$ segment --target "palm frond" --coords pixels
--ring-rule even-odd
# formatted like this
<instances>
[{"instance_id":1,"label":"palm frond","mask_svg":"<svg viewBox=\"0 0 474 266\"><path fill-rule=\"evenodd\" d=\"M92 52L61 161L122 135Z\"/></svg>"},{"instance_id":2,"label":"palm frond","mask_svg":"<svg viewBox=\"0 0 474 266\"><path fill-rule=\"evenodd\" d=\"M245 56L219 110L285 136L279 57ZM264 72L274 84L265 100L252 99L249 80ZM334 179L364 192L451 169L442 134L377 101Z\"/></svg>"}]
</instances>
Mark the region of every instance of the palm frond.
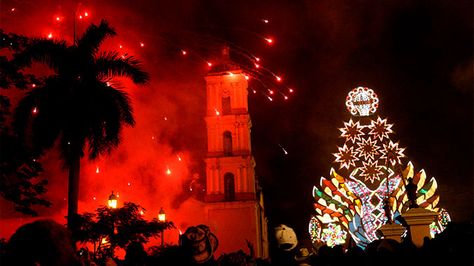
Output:
<instances>
[{"instance_id":1,"label":"palm frond","mask_svg":"<svg viewBox=\"0 0 474 266\"><path fill-rule=\"evenodd\" d=\"M97 84L97 90L95 90L93 100L89 101L87 106L84 111L88 117L88 125L89 130L87 136L89 147L89 157L93 159L102 154L109 152L119 144L122 125L133 126L135 122L133 118L133 113L131 103L127 94L122 91L106 85L105 83L101 82L101 84Z\"/></svg>"},{"instance_id":2,"label":"palm frond","mask_svg":"<svg viewBox=\"0 0 474 266\"><path fill-rule=\"evenodd\" d=\"M21 99L15 111L14 116L13 127L17 135L23 140L29 143L35 154L41 154L44 150L53 146L55 141L60 133L60 123L65 120L61 117L64 112L57 111L63 108L62 107L60 101L62 101L61 94L54 93L57 89L52 81L48 81L43 87L37 88L27 93L25 97ZM53 95L56 97L51 97Z\"/></svg>"},{"instance_id":3,"label":"palm frond","mask_svg":"<svg viewBox=\"0 0 474 266\"><path fill-rule=\"evenodd\" d=\"M142 84L146 83L149 79L148 73L142 70L140 61L134 57L129 55L121 56L116 52L106 52L100 54L96 59L96 65L99 78L104 79L110 78L114 76L121 76L131 78L133 82L138 84Z\"/></svg>"},{"instance_id":4,"label":"palm frond","mask_svg":"<svg viewBox=\"0 0 474 266\"><path fill-rule=\"evenodd\" d=\"M27 45L23 51L14 55L13 61L16 65L21 66L30 66L34 62L40 62L57 71L59 68L64 66L64 62L67 57L67 46L65 41L50 40L42 38L43 39L34 39Z\"/></svg>"},{"instance_id":5,"label":"palm frond","mask_svg":"<svg viewBox=\"0 0 474 266\"><path fill-rule=\"evenodd\" d=\"M102 20L98 26L91 24L86 30L82 37L78 41L78 49L88 55L92 55L96 54L100 46L104 40L108 37L115 36L116 34L115 30L109 26L106 20Z\"/></svg>"}]
</instances>

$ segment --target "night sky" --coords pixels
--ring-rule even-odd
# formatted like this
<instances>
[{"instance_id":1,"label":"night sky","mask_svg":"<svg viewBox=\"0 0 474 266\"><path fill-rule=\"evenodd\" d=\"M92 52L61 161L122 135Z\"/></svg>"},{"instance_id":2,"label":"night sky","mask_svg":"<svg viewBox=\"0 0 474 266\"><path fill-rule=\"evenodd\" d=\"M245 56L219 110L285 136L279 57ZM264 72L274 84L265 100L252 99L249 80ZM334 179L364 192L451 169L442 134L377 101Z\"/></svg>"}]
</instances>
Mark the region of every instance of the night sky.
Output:
<instances>
[{"instance_id":1,"label":"night sky","mask_svg":"<svg viewBox=\"0 0 474 266\"><path fill-rule=\"evenodd\" d=\"M100 185L91 181L98 164L118 167L109 161L117 161L144 184L164 190L162 183L167 182L166 175L149 174L149 169L157 170L174 167L171 161L177 154L186 158L186 165L178 171L181 179L188 180L194 172L202 175L206 145L204 76L207 70L206 60L225 43L237 50L245 50L262 59L262 66L281 76L285 85L295 90L287 101L277 97L271 102L263 93L262 84L252 80L249 85L260 93L248 95L252 122L252 148L256 163L256 173L264 190L266 209L270 227L284 222L295 229L299 237L306 238L307 224L313 212L311 190L321 176L328 176L337 149L343 143L338 130L350 117L344 105L346 95L353 87L364 86L374 89L380 100L378 115L394 124L392 139L407 148L405 152L417 171L425 168L427 176L436 178L441 199L439 205L447 209L454 221L469 221L473 213L473 28L473 1L335 1L331 0L299 1L227 1L183 0L165 1L139 0L59 1L24 1L0 0L0 29L30 36L45 37L53 31L55 38L72 39L72 15L75 6L90 13L87 19L76 22L78 35L90 22L96 23L104 17L117 30L118 36L105 43L104 49L118 49L119 45L143 61L143 66L151 75L150 85L130 88L137 121L136 128L124 130L122 146L108 158L101 158L99 162L83 162L81 194L85 202ZM54 205L53 210L42 210L48 215L65 206L62 200L65 194L55 164L57 156L53 152L43 160L51 180L50 197ZM177 208L188 197L177 191L168 204ZM153 139L155 147L151 151L144 139ZM116 179L122 169L108 172ZM108 188L99 193L102 198L111 192ZM6 210L1 217L17 216ZM271 46L263 38L274 38ZM59 14L62 21L58 23L54 21ZM182 50L189 51L187 56L182 55Z\"/></svg>"}]
</instances>

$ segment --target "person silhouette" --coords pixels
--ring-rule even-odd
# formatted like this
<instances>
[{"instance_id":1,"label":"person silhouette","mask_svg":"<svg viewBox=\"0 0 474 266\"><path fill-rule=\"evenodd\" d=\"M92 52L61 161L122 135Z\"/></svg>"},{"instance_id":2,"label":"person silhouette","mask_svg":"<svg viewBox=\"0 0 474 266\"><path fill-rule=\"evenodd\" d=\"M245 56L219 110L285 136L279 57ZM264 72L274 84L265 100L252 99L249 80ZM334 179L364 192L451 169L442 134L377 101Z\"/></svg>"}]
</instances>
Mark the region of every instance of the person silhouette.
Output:
<instances>
[{"instance_id":1,"label":"person silhouette","mask_svg":"<svg viewBox=\"0 0 474 266\"><path fill-rule=\"evenodd\" d=\"M413 183L413 178L408 178L408 182L406 186L405 187L409 203L409 208L417 208L418 206L416 202L417 195L416 197L417 191L417 185Z\"/></svg>"}]
</instances>

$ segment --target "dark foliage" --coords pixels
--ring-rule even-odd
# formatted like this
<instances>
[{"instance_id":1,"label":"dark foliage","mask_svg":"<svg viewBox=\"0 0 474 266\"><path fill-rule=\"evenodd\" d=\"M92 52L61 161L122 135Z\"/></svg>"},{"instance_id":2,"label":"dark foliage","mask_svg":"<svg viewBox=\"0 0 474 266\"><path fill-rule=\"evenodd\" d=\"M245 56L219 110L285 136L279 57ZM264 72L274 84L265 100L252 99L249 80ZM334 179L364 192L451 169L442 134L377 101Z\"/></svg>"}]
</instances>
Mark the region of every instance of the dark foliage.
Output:
<instances>
[{"instance_id":1,"label":"dark foliage","mask_svg":"<svg viewBox=\"0 0 474 266\"><path fill-rule=\"evenodd\" d=\"M17 136L11 133L7 124L7 119L10 114L10 99L6 96L0 94L0 195L6 200L12 202L14 209L25 214L32 215L37 215L37 211L32 207L37 206L50 206L50 202L43 198L46 191L47 180L38 178L43 169L41 165L29 149L19 140ZM6 34L0 28L0 90L7 89L13 87L19 89L25 89L33 84L40 83L40 81L30 74L23 74L21 66L11 59L12 55L22 51L28 43L29 39L23 36L10 33Z\"/></svg>"},{"instance_id":2,"label":"dark foliage","mask_svg":"<svg viewBox=\"0 0 474 266\"><path fill-rule=\"evenodd\" d=\"M30 39L24 36L19 35L12 33L5 33L1 28L0 30L0 89L7 89L13 87L20 89L24 89L29 88L31 84L36 84L41 82L38 78L31 74L25 74L22 70L22 66L15 61L10 59L14 54L20 52L30 43Z\"/></svg>"},{"instance_id":3,"label":"dark foliage","mask_svg":"<svg viewBox=\"0 0 474 266\"><path fill-rule=\"evenodd\" d=\"M123 207L114 209L105 206L98 208L94 214L88 213L77 216L77 231L73 232L77 241L84 243L92 243L96 249L94 252L98 257L113 256L113 252L116 247L126 249L131 244L135 245L147 243L151 237L159 237L164 230L174 227L173 222L160 222L155 218L150 221L145 220L141 213L145 211L142 207L137 204L130 202L126 202Z\"/></svg>"}]
</instances>

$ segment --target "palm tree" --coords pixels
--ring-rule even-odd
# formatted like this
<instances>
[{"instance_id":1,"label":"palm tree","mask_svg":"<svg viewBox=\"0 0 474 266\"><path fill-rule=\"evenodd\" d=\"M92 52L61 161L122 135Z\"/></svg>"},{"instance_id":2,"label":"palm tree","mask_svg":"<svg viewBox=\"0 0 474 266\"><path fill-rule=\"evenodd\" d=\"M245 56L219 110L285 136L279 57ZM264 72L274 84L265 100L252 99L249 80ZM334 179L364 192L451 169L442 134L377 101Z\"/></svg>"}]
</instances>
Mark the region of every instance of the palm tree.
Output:
<instances>
[{"instance_id":1,"label":"palm tree","mask_svg":"<svg viewBox=\"0 0 474 266\"><path fill-rule=\"evenodd\" d=\"M44 39L36 39L22 52L16 55L16 60L27 67L33 62L39 62L47 65L54 71L54 75L48 76L42 85L32 90L19 102L14 115L14 128L21 138L26 140L36 153L40 154L53 147L57 144L65 164L68 169L68 225L70 228L77 214L79 186L80 160L84 155L86 149L89 159L93 159L116 148L120 141L120 133L123 125L134 126L134 120L130 101L126 93L108 82L114 77L128 77L136 84L142 84L147 82L149 78L148 74L141 69L140 62L133 57L128 55L122 56L115 52L99 52L99 47L105 39L116 34L106 21L102 20L98 26L94 25L89 26L81 38L71 46L66 45L65 41L60 41Z\"/></svg>"}]
</instances>

